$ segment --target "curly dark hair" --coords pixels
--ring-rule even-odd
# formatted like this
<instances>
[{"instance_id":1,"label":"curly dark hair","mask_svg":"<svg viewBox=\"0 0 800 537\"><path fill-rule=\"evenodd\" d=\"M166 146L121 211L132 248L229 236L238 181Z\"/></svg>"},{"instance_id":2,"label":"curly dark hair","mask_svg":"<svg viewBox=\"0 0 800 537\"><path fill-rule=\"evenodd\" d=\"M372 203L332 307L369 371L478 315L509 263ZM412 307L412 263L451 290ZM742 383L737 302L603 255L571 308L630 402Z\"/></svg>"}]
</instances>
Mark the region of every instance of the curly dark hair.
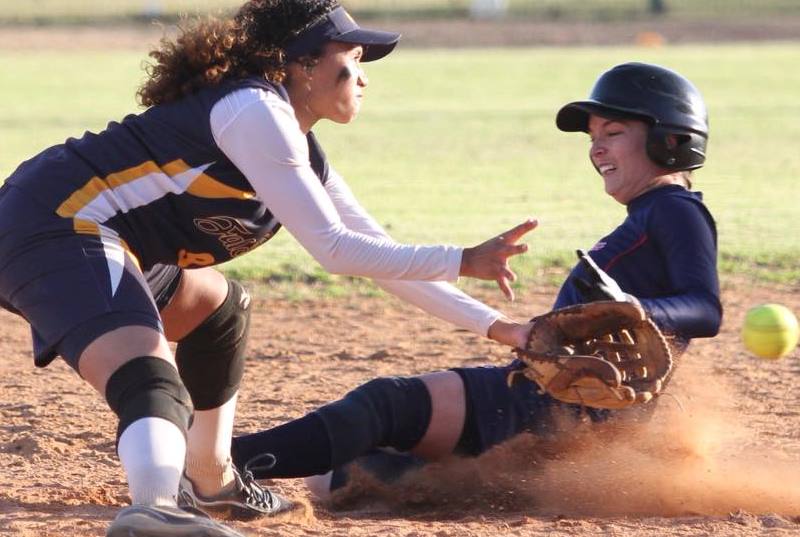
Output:
<instances>
[{"instance_id":1,"label":"curly dark hair","mask_svg":"<svg viewBox=\"0 0 800 537\"><path fill-rule=\"evenodd\" d=\"M216 85L226 80L260 75L273 83L281 83L286 75L286 62L283 51L285 44L339 5L338 0L250 0L243 5L232 19L221 20L215 18L197 19L179 28L179 35L174 41L163 37L159 47L148 54L156 61L144 67L149 77L137 92L138 102L147 107L174 101L205 87Z\"/></svg>"}]
</instances>

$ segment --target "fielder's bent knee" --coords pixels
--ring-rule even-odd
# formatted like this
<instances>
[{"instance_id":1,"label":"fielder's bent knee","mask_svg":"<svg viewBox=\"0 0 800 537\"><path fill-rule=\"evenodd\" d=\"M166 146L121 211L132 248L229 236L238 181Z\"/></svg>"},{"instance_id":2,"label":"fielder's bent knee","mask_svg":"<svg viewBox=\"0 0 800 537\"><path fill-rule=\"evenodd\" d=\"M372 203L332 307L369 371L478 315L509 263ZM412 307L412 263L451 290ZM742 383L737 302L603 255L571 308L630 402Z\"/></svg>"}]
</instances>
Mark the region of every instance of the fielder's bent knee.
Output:
<instances>
[{"instance_id":1,"label":"fielder's bent knee","mask_svg":"<svg viewBox=\"0 0 800 537\"><path fill-rule=\"evenodd\" d=\"M241 284L229 280L228 294L217 310L178 343L175 356L179 372L197 410L210 410L220 406L232 398L238 390L243 374L245 359L245 349L248 337L250 317L250 296Z\"/></svg>"}]
</instances>

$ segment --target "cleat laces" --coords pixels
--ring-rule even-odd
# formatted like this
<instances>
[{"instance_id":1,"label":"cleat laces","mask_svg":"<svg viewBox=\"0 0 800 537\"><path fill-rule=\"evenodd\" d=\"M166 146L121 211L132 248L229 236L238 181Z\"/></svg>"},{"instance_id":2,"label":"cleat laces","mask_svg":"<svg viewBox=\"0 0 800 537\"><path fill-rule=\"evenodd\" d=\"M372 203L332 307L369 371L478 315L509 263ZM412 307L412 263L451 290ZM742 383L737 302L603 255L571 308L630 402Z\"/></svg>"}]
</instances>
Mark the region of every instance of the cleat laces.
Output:
<instances>
[{"instance_id":1,"label":"cleat laces","mask_svg":"<svg viewBox=\"0 0 800 537\"><path fill-rule=\"evenodd\" d=\"M242 471L239 476L241 489L246 503L252 505L271 510L276 507L276 499L270 491L256 482L253 472L261 470L268 470L275 466L277 459L272 453L263 453L252 458L245 464Z\"/></svg>"}]
</instances>

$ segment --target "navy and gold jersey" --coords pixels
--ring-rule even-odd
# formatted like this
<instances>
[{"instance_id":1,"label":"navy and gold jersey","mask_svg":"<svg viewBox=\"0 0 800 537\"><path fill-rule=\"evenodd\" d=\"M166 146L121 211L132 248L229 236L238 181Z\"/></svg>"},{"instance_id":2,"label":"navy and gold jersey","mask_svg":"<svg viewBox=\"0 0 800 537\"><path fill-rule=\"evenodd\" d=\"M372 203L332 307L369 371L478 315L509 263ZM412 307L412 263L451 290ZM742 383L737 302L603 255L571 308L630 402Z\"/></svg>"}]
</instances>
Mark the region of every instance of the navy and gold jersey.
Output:
<instances>
[{"instance_id":1,"label":"navy and gold jersey","mask_svg":"<svg viewBox=\"0 0 800 537\"><path fill-rule=\"evenodd\" d=\"M189 268L217 264L247 252L272 237L280 226L263 201L258 199L247 179L220 150L213 139L209 118L211 108L226 94L242 88L260 88L288 101L285 89L261 79L248 78L205 89L172 103L152 107L138 115L129 115L120 122L112 122L100 133L88 133L48 149L19 166L7 181L62 218L71 219L78 234L106 235L106 240L117 238L122 247L134 255L143 271L159 263ZM328 171L325 156L310 132L307 137L312 168L324 184Z\"/></svg>"}]
</instances>

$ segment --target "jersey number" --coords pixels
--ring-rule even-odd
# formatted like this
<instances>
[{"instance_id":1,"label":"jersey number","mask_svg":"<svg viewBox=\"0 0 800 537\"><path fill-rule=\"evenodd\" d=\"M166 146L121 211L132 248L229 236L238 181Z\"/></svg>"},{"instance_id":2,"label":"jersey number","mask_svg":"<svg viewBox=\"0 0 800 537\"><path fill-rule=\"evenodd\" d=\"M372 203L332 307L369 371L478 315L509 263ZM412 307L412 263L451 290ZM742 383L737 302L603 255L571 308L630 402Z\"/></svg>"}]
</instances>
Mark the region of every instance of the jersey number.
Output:
<instances>
[{"instance_id":1,"label":"jersey number","mask_svg":"<svg viewBox=\"0 0 800 537\"><path fill-rule=\"evenodd\" d=\"M178 266L185 268L208 266L214 264L215 260L213 256L209 253L197 253L189 252L182 248L178 253Z\"/></svg>"}]
</instances>

